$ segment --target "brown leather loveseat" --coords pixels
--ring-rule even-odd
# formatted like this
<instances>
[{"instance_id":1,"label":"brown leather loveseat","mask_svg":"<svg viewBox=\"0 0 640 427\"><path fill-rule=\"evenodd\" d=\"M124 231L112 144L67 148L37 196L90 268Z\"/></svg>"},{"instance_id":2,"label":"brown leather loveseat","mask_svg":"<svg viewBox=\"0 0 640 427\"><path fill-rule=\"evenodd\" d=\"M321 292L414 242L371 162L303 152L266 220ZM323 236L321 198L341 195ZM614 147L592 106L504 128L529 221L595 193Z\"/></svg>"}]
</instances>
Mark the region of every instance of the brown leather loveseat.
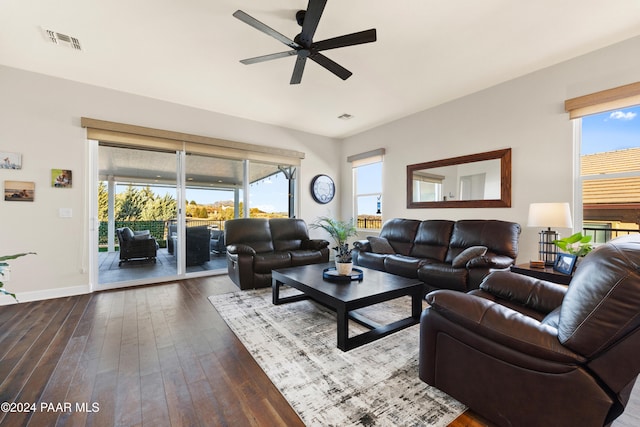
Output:
<instances>
[{"instance_id":1,"label":"brown leather loveseat","mask_svg":"<svg viewBox=\"0 0 640 427\"><path fill-rule=\"evenodd\" d=\"M353 258L354 264L402 276L421 279L427 291L435 289L451 289L465 292L477 288L485 276L496 269L507 269L514 263L518 253L518 243L521 227L517 223L495 220L426 220L404 219L396 218L385 222L379 236L354 242Z\"/></svg>"},{"instance_id":2,"label":"brown leather loveseat","mask_svg":"<svg viewBox=\"0 0 640 427\"><path fill-rule=\"evenodd\" d=\"M421 379L467 405L474 411L499 426L578 426L583 427L608 425L623 412L640 369L640 235L621 237L595 249L580 262L568 287L509 272L496 272L489 275L477 290L466 293L439 290L427 294L428 308L423 311L421 322L419 373Z\"/></svg>"},{"instance_id":3,"label":"brown leather loveseat","mask_svg":"<svg viewBox=\"0 0 640 427\"><path fill-rule=\"evenodd\" d=\"M275 269L327 262L329 258L328 241L319 239L309 239L307 224L302 219L286 218L244 218L225 221L225 241L227 245L227 259L228 273L233 282L242 289L250 289L271 286L271 271Z\"/></svg>"}]
</instances>

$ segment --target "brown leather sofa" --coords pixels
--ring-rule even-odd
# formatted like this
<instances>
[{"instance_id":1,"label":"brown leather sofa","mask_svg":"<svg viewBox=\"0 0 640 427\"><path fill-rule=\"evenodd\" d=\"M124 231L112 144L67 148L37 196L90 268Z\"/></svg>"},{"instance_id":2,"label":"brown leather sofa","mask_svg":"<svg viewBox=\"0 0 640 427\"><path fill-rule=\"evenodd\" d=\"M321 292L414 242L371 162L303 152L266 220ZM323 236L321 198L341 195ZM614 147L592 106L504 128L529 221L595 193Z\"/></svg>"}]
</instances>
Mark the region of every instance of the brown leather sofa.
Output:
<instances>
[{"instance_id":1,"label":"brown leather sofa","mask_svg":"<svg viewBox=\"0 0 640 427\"><path fill-rule=\"evenodd\" d=\"M329 241L309 238L307 225L303 220L291 218L244 218L225 221L225 241L227 245L227 262L229 278L241 289L250 289L271 286L271 271L275 269L327 262L329 258Z\"/></svg>"},{"instance_id":2,"label":"brown leather sofa","mask_svg":"<svg viewBox=\"0 0 640 427\"><path fill-rule=\"evenodd\" d=\"M439 290L427 294L428 308L424 310L421 320L419 367L420 378L469 406L472 410L499 426L597 426L608 425L623 412L640 369L640 234L618 238L595 249L580 262L568 287L509 272L496 272L489 275L477 290L466 293Z\"/></svg>"},{"instance_id":3,"label":"brown leather sofa","mask_svg":"<svg viewBox=\"0 0 640 427\"><path fill-rule=\"evenodd\" d=\"M385 222L379 236L354 242L353 258L354 264L407 277L418 278L425 284L425 290L442 289L451 289L465 292L478 287L484 277L492 271L499 269L507 269L514 263L518 253L518 243L521 227L517 223L495 220L426 220L404 219L396 218Z\"/></svg>"}]
</instances>

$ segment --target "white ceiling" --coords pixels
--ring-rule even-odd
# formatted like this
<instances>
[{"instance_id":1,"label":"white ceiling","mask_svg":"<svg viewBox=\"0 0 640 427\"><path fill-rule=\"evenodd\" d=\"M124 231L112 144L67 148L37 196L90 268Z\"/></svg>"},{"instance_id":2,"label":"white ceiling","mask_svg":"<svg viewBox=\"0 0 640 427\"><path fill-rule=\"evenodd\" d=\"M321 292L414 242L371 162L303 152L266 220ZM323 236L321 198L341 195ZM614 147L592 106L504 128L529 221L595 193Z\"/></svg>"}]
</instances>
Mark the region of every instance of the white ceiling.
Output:
<instances>
[{"instance_id":1,"label":"white ceiling","mask_svg":"<svg viewBox=\"0 0 640 427\"><path fill-rule=\"evenodd\" d=\"M301 29L295 22L295 12L308 6L306 0L233 1L224 0L0 0L0 64L185 105L336 138L342 138L640 34L640 0L603 0L396 0L392 1L372 0L329 1L314 37L315 41L376 27L378 42L327 51L325 55L355 73L345 82L309 60L300 85L288 85L296 56L245 66L238 60L287 50L286 46L231 16L238 8L292 39ZM80 39L82 52L48 42L41 30L48 29ZM355 116L347 121L336 118L345 112Z\"/></svg>"}]
</instances>

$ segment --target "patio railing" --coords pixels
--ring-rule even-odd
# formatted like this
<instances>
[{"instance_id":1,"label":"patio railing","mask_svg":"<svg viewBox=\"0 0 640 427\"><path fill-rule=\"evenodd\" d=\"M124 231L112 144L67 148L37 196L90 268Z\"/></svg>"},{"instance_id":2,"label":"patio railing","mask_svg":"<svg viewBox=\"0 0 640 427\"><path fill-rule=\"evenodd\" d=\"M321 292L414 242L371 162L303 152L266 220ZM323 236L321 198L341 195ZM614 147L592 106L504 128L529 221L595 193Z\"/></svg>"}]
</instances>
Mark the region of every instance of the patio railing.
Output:
<instances>
[{"instance_id":1,"label":"patio railing","mask_svg":"<svg viewBox=\"0 0 640 427\"><path fill-rule=\"evenodd\" d=\"M117 220L115 223L115 228L128 227L135 231L149 230L151 235L156 239L160 247L166 247L167 233L168 228L167 225L170 221L157 220L151 221L144 221L140 220L132 221L123 221ZM224 229L224 220L211 220L187 218L186 223L187 227L204 226L208 226L215 228ZM101 221L99 225L99 239L98 243L100 247L104 247L108 246L108 221ZM117 237L115 237L114 245L118 245Z\"/></svg>"},{"instance_id":2,"label":"patio railing","mask_svg":"<svg viewBox=\"0 0 640 427\"><path fill-rule=\"evenodd\" d=\"M357 228L360 229L381 229L382 227L382 218L375 218L359 217L357 220Z\"/></svg>"},{"instance_id":3,"label":"patio railing","mask_svg":"<svg viewBox=\"0 0 640 427\"><path fill-rule=\"evenodd\" d=\"M633 234L640 233L640 230L636 229L620 229L606 228L588 227L584 227L582 232L584 236L588 235L592 236L592 243L605 243L610 240L623 235Z\"/></svg>"}]
</instances>

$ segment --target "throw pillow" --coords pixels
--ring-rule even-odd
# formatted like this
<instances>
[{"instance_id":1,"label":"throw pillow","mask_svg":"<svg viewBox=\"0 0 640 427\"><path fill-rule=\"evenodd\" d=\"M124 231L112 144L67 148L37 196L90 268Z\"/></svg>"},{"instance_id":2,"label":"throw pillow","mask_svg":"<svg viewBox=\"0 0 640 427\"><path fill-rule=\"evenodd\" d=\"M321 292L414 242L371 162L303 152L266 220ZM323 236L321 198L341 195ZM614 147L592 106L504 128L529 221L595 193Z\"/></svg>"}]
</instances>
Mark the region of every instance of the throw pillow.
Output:
<instances>
[{"instance_id":1,"label":"throw pillow","mask_svg":"<svg viewBox=\"0 0 640 427\"><path fill-rule=\"evenodd\" d=\"M385 254L394 254L395 251L386 238L377 237L373 236L368 236L367 239L369 242L374 253Z\"/></svg>"},{"instance_id":2,"label":"throw pillow","mask_svg":"<svg viewBox=\"0 0 640 427\"><path fill-rule=\"evenodd\" d=\"M467 262L472 259L478 257L485 255L487 251L487 247L483 246L473 246L466 249L456 256L452 262L452 267L457 268L461 268L466 266Z\"/></svg>"},{"instance_id":3,"label":"throw pillow","mask_svg":"<svg viewBox=\"0 0 640 427\"><path fill-rule=\"evenodd\" d=\"M146 240L150 239L150 231L148 230L145 230L141 231L135 231L133 236L133 240Z\"/></svg>"}]
</instances>

